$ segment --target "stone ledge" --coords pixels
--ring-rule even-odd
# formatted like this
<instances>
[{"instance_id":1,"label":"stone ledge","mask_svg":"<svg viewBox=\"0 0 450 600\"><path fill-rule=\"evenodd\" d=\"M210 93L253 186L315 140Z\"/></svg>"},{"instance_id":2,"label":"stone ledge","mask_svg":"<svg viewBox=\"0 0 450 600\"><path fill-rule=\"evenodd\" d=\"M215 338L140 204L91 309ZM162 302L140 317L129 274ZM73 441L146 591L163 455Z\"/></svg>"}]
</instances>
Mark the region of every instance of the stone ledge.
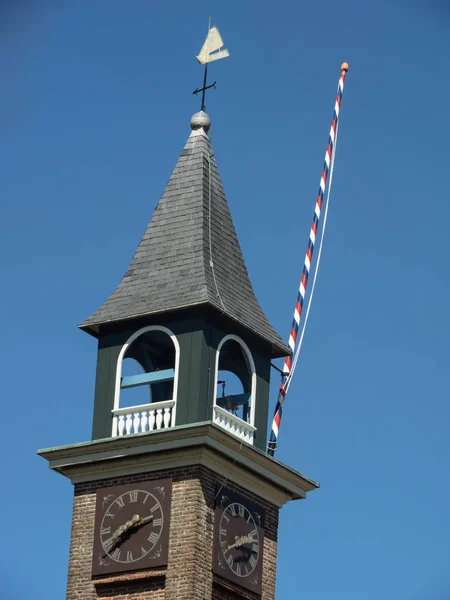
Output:
<instances>
[{"instance_id":1,"label":"stone ledge","mask_svg":"<svg viewBox=\"0 0 450 600\"><path fill-rule=\"evenodd\" d=\"M156 471L182 466L203 465L247 489L254 489L256 493L279 507L291 500L305 498L307 493L319 487L317 483L258 449L236 438L211 422L205 422L193 425L176 427L161 431L131 435L40 450L38 454L49 461L50 468L71 479L72 483L81 483L126 475Z\"/></svg>"},{"instance_id":2,"label":"stone ledge","mask_svg":"<svg viewBox=\"0 0 450 600\"><path fill-rule=\"evenodd\" d=\"M95 587L99 588L104 586L113 585L117 583L139 583L145 580L160 578L165 578L166 574L166 570L159 570L124 573L116 575L100 576L92 580Z\"/></svg>"}]
</instances>

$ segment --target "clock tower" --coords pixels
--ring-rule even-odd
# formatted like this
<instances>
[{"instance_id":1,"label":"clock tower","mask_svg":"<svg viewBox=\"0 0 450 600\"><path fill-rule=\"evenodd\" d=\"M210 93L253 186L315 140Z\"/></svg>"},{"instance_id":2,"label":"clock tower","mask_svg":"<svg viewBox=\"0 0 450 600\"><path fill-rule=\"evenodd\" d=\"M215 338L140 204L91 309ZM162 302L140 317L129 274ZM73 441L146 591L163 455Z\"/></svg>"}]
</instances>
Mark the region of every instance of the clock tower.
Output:
<instances>
[{"instance_id":1,"label":"clock tower","mask_svg":"<svg viewBox=\"0 0 450 600\"><path fill-rule=\"evenodd\" d=\"M288 501L305 497L317 484L266 454L271 360L290 352L268 321L255 296L243 258L208 135L211 120L203 110L191 118L191 133L122 281L104 303L79 326L98 341L97 368L91 441L38 451L52 469L69 478L75 485L67 593L67 600L111 598L118 600L218 600L251 599L274 600L279 509Z\"/></svg>"}]
</instances>

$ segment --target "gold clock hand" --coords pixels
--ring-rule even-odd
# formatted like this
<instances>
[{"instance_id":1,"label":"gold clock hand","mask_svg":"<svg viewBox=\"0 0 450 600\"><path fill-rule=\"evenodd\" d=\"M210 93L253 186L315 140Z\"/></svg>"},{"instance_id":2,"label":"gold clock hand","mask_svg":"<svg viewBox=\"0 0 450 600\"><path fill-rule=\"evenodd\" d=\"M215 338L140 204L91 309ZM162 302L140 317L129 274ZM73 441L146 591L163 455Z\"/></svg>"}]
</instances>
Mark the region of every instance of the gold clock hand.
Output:
<instances>
[{"instance_id":1,"label":"gold clock hand","mask_svg":"<svg viewBox=\"0 0 450 600\"><path fill-rule=\"evenodd\" d=\"M228 549L231 549L235 547L239 547L247 543L252 543L255 541L252 535L248 534L249 535L244 535L237 538L234 543L228 546Z\"/></svg>"},{"instance_id":2,"label":"gold clock hand","mask_svg":"<svg viewBox=\"0 0 450 600\"><path fill-rule=\"evenodd\" d=\"M118 529L122 531L120 531L120 536L132 529L138 528L144 525L153 520L153 515L141 518L139 515L133 515L132 519L128 521Z\"/></svg>"},{"instance_id":3,"label":"gold clock hand","mask_svg":"<svg viewBox=\"0 0 450 600\"><path fill-rule=\"evenodd\" d=\"M113 540L120 537L127 531L137 523L140 519L139 515L133 515L132 519L128 521L127 521L118 528L113 534L109 540Z\"/></svg>"},{"instance_id":4,"label":"gold clock hand","mask_svg":"<svg viewBox=\"0 0 450 600\"><path fill-rule=\"evenodd\" d=\"M232 544L228 546L228 550L233 548L238 547L244 543L246 543L242 541L244 540L242 539L246 537L244 536L239 536L241 537L236 537L235 542Z\"/></svg>"},{"instance_id":5,"label":"gold clock hand","mask_svg":"<svg viewBox=\"0 0 450 600\"><path fill-rule=\"evenodd\" d=\"M137 527L139 527L152 521L153 519L153 515L149 515L149 516L141 518L140 519L135 525Z\"/></svg>"}]
</instances>

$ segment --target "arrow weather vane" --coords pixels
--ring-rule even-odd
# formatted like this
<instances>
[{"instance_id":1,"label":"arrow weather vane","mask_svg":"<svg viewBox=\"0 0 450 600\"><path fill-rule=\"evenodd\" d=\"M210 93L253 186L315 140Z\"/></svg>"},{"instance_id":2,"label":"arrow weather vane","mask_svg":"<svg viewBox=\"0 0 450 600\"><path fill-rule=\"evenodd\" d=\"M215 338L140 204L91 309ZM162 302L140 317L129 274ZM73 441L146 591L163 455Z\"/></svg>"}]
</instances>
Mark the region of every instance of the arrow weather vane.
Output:
<instances>
[{"instance_id":1,"label":"arrow weather vane","mask_svg":"<svg viewBox=\"0 0 450 600\"><path fill-rule=\"evenodd\" d=\"M223 47L223 40L216 26L211 27L212 16L209 20L207 37L199 53L196 57L198 62L205 65L203 88L198 88L192 93L196 95L202 92L201 110L205 111L205 91L211 88L215 88L216 81L208 86L207 83L207 72L209 63L229 56L229 50Z\"/></svg>"}]
</instances>

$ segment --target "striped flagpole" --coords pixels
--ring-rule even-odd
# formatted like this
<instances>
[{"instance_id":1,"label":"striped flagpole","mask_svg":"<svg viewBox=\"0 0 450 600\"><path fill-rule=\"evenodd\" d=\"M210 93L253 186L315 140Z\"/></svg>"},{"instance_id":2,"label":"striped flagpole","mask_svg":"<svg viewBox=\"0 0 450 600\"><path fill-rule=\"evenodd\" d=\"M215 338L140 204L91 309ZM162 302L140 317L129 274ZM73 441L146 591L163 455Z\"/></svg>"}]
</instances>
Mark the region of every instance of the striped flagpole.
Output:
<instances>
[{"instance_id":1,"label":"striped flagpole","mask_svg":"<svg viewBox=\"0 0 450 600\"><path fill-rule=\"evenodd\" d=\"M294 315L288 342L289 347L294 354L299 328L313 255L327 180L333 153L336 133L346 74L349 68L347 63L342 63L341 68L341 76L339 80L334 112L329 136L316 204L307 247L299 289L294 311ZM292 375L291 371L292 365L292 356L288 356L285 360L278 398L275 409L270 438L267 450L269 455L273 456L277 447L277 442L285 398L287 393L288 383Z\"/></svg>"}]
</instances>

